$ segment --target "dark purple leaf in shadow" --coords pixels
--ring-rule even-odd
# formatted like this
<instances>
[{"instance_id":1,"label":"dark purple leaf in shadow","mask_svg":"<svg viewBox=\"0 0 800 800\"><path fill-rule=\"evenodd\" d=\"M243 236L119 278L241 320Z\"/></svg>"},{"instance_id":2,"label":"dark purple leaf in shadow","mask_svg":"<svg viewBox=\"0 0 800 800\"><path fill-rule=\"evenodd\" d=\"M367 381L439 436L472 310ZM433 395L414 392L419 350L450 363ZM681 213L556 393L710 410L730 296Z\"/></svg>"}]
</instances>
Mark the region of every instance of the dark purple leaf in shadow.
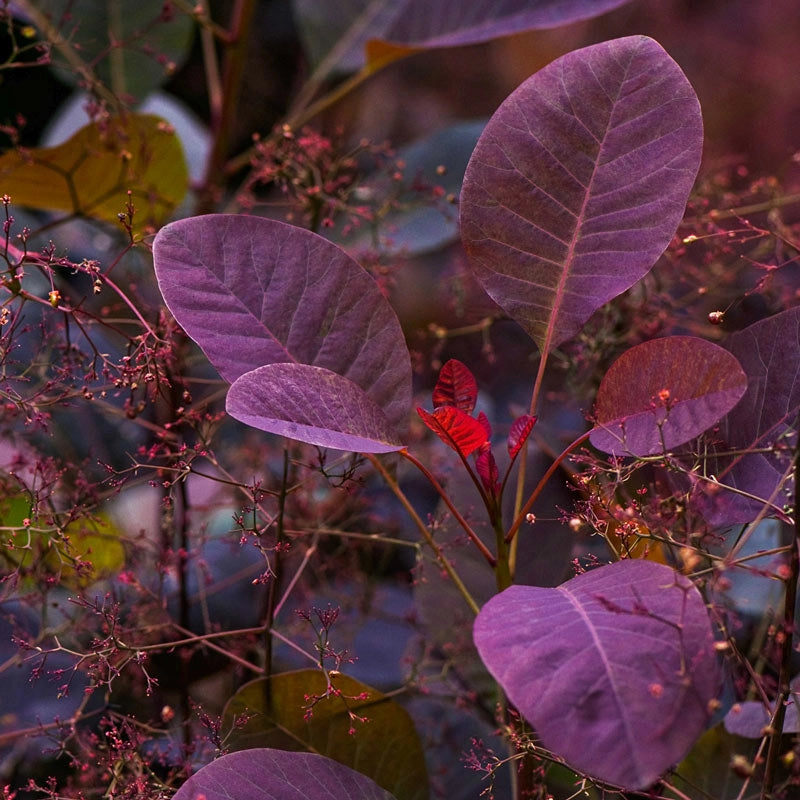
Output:
<instances>
[{"instance_id":1,"label":"dark purple leaf in shadow","mask_svg":"<svg viewBox=\"0 0 800 800\"><path fill-rule=\"evenodd\" d=\"M478 693L490 709L496 701L496 688L476 650L472 634L473 615L452 581L447 580L436 565L427 563L422 566L413 588L417 622L431 651L431 663L424 664L431 682L448 684L445 694L450 697L465 686ZM572 573L570 561L574 556L574 536L552 510L557 507L567 507L572 498L564 482L550 481L532 510L540 519L533 525L525 525L519 535L515 579L521 583L556 586ZM447 511L443 502L424 509L433 518L442 520L436 530L437 540L476 602L481 606L497 593L496 577L482 555ZM469 522L473 530L490 550L496 546L496 535L474 483L462 468L448 477L447 491L452 501ZM532 447L527 463L525 493L530 493L553 460ZM506 491L502 499L504 524L509 526L514 517L514 491ZM501 448L497 454L498 474L504 475L510 462L507 453ZM575 413L576 423L583 418Z\"/></svg>"},{"instance_id":2,"label":"dark purple leaf in shadow","mask_svg":"<svg viewBox=\"0 0 800 800\"><path fill-rule=\"evenodd\" d=\"M321 3L317 0L294 0L294 6L306 46L316 63L327 59L327 69L355 70L363 66L376 67L376 62L391 56L391 50L381 44L389 41L402 56L403 50L456 46L478 43L532 29L550 28L593 17L624 4L627 0L528 0L481 0L467 3L462 0L338 0L334 3ZM368 41L367 56L365 64L364 48Z\"/></svg>"},{"instance_id":3,"label":"dark purple leaf in shadow","mask_svg":"<svg viewBox=\"0 0 800 800\"><path fill-rule=\"evenodd\" d=\"M592 570L553 589L515 585L495 596L484 606L474 624L474 640L484 662L515 705L536 730L544 745L578 771L625 789L646 789L684 756L709 721L709 702L715 697L719 683L711 628L703 599L690 581L667 566L641 560L628 560Z\"/></svg>"},{"instance_id":4,"label":"dark purple leaf in shadow","mask_svg":"<svg viewBox=\"0 0 800 800\"><path fill-rule=\"evenodd\" d=\"M590 436L591 443L600 450L617 455L647 456L668 451L700 435L734 407L747 390L747 379L736 358L724 349L703 339L685 336L672 336L645 342L628 350L609 368L598 390L595 406L596 426Z\"/></svg>"},{"instance_id":5,"label":"dark purple leaf in shadow","mask_svg":"<svg viewBox=\"0 0 800 800\"><path fill-rule=\"evenodd\" d=\"M411 403L411 371L405 340L395 313L368 273L340 248L310 231L267 219L236 215L210 215L177 221L162 228L154 242L154 262L159 285L167 305L182 327L200 346L225 380L233 382L241 375L264 365L282 362L316 365L343 376L361 388L384 412L391 425L403 429Z\"/></svg>"},{"instance_id":6,"label":"dark purple leaf in shadow","mask_svg":"<svg viewBox=\"0 0 800 800\"><path fill-rule=\"evenodd\" d=\"M226 411L234 418L250 426L275 434L320 446L350 451L376 453L396 451L403 447L381 409L354 383L328 370L303 364L271 364L245 373L231 385L226 402Z\"/></svg>"},{"instance_id":7,"label":"dark purple leaf in shadow","mask_svg":"<svg viewBox=\"0 0 800 800\"><path fill-rule=\"evenodd\" d=\"M487 119L456 122L397 149L395 160L404 164L403 173L406 177L403 189L399 187L394 172L378 167L372 175L365 176L361 184L365 193L371 193L377 202L388 195L396 198L396 207L381 210L380 243L408 257L437 252L459 239L457 208L445 199L449 195L456 197L460 194L464 173L470 157ZM376 232L373 226L363 226L350 232L345 243L349 252L374 249ZM442 200L432 209L429 203L420 203L420 185L425 186L432 192L438 194L434 186L442 190Z\"/></svg>"},{"instance_id":8,"label":"dark purple leaf in shadow","mask_svg":"<svg viewBox=\"0 0 800 800\"><path fill-rule=\"evenodd\" d=\"M382 789L370 779L334 761L316 754L291 752L269 749L251 749L225 755L201 769L186 781L174 796L174 800L284 800L394 800L390 793Z\"/></svg>"},{"instance_id":9,"label":"dark purple leaf in shadow","mask_svg":"<svg viewBox=\"0 0 800 800\"><path fill-rule=\"evenodd\" d=\"M754 324L730 337L727 347L739 361L748 379L748 389L740 403L723 419L711 445L716 452L739 451L739 455L710 457L705 464L705 473L716 477L718 483L697 481L693 498L697 508L711 525L720 526L753 521L762 509L764 503L724 489L726 485L778 506L773 515L786 503L791 503L794 483L790 476L793 452L797 444L798 415L800 411L800 307L796 307ZM742 453L747 450L768 450L778 445L772 452Z\"/></svg>"},{"instance_id":10,"label":"dark purple leaf in shadow","mask_svg":"<svg viewBox=\"0 0 800 800\"><path fill-rule=\"evenodd\" d=\"M465 176L460 205L462 236L473 270L489 295L530 334L544 353L573 336L597 309L632 285L648 271L667 246L683 214L700 161L702 146L702 122L697 96L679 67L655 41L641 35L602 43L564 55L531 77L506 99L489 122L476 147Z\"/></svg>"}]
</instances>

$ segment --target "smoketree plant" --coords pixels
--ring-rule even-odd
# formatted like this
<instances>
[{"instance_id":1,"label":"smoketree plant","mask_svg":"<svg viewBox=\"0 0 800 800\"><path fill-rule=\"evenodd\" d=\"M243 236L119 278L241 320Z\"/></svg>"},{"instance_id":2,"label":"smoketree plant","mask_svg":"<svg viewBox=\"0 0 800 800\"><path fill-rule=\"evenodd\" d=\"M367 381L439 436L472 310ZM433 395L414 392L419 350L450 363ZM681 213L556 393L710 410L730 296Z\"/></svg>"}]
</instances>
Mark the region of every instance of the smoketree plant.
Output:
<instances>
[{"instance_id":1,"label":"smoketree plant","mask_svg":"<svg viewBox=\"0 0 800 800\"><path fill-rule=\"evenodd\" d=\"M422 370L379 260L387 254L379 233L408 211L402 158L364 142L350 155L304 124L384 66L421 50L457 46L591 17L623 3L544 2L462 6L453 2L346 4L336 12L296 0L313 69L284 122L232 159L229 123L243 75L243 38L255 4L240 3L230 32L214 24L203 6L153 9L161 54L181 53L187 25L198 24L210 63L215 35L225 49L225 65L211 86L211 141L194 211L181 208L189 179L174 127L155 115L128 112L121 87L144 94L160 80L112 47L83 62L81 47L58 36L59 4L20 4L22 23L3 12L15 43L42 33L41 63L59 63L88 90L94 118L60 145L10 148L0 159L6 218L2 309L4 428L2 625L5 667L26 663L72 706L0 729L8 770L3 797L254 798L423 800L443 791L433 775L447 750L420 734L455 711L472 726L458 769L481 780L447 796L531 797L789 798L800 784L795 613L799 574L796 481L800 403L800 312L788 292L780 310L723 337L724 310L694 323L628 332L637 290L651 280L667 286L658 301L676 308L686 250L718 234L736 239L720 212L703 217L696 183L704 143L700 103L682 69L655 40L641 34L611 39L560 56L519 85L482 127L455 193L467 300L491 310L469 333L512 322L535 368L510 419L488 403L480 381L490 360L447 358L439 366L429 401L413 384ZM403 687L372 687L341 640L342 609L323 595L330 585L364 609L363 629L382 615L371 583L376 547L410 553L417 644L405 647ZM14 219L16 204L118 225L125 238L117 255L72 260ZM20 779L32 758L25 737L51 737L63 759ZM737 587L747 577L778 589L752 619ZM551 400L570 384L584 391L567 424ZM787 226L764 231L745 221L741 241L779 236L788 249L796 242ZM447 192L414 177L411 186L426 212ZM145 24L118 38L137 55L151 28ZM380 245L356 258L355 241L365 228ZM93 438L81 464L74 421ZM223 203L227 179L243 168L247 177ZM583 375L569 359L588 358L601 377ZM613 340L603 319L619 313L623 332ZM286 205L286 220L269 211L273 190ZM546 542L582 542L542 556ZM371 656L390 646L385 633L372 643ZM459 684L446 713L442 688ZM546 563L549 578L529 580Z\"/></svg>"},{"instance_id":2,"label":"smoketree plant","mask_svg":"<svg viewBox=\"0 0 800 800\"><path fill-rule=\"evenodd\" d=\"M467 168L460 208L462 236L476 276L493 299L530 334L543 353L529 411L515 421L507 442L512 464L534 426L537 397L549 351L577 333L594 311L644 275L667 246L681 217L700 162L702 127L697 99L681 71L654 41L634 36L571 53L542 70L510 96L486 126ZM581 772L622 789L647 789L684 756L710 722L721 686L713 626L696 586L673 567L630 558L593 570L553 589L513 585L510 551L536 490L507 526L500 505L509 472L501 479L491 448L492 431L486 416L473 417L478 388L468 368L454 360L444 366L433 395L433 412L417 409L424 423L458 455L474 482L496 534L495 548L487 548L463 521L464 528L496 573L499 593L482 607L473 629L478 652L511 703L532 726L545 748ZM175 222L161 229L153 245L159 286L172 313L230 384L226 404L227 413L249 425L314 445L374 454L396 451L417 463L403 443L403 424L410 394L410 369L400 326L371 278L341 250L311 232L262 219L211 215ZM598 394L590 443L617 458L649 458L690 475L675 453L730 414L748 389L748 376L730 351L696 337L676 336L646 342L624 353L608 372ZM790 425L797 398L780 411L778 426ZM784 485L789 477L786 465L775 477ZM743 491L752 496L754 475Z\"/></svg>"}]
</instances>

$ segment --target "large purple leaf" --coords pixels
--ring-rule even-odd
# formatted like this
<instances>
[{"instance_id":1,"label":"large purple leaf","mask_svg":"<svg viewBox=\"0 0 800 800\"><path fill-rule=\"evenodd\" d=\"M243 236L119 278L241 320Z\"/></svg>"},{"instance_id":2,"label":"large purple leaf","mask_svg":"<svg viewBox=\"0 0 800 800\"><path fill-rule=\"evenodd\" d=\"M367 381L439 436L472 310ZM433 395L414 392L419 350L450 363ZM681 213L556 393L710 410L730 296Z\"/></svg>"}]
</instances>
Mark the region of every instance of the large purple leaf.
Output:
<instances>
[{"instance_id":1,"label":"large purple leaf","mask_svg":"<svg viewBox=\"0 0 800 800\"><path fill-rule=\"evenodd\" d=\"M598 390L595 407L596 426L589 437L592 444L600 450L617 455L647 456L668 451L698 436L719 420L738 403L747 389L747 379L737 359L724 349L706 340L687 336L672 336L646 342L629 349L609 368Z\"/></svg>"},{"instance_id":2,"label":"large purple leaf","mask_svg":"<svg viewBox=\"0 0 800 800\"><path fill-rule=\"evenodd\" d=\"M474 272L490 296L532 336L543 354L574 335L593 312L646 274L667 246L680 220L699 165L702 147L702 123L697 96L678 66L656 42L641 35L602 43L564 55L531 77L506 99L489 122L476 147L465 176L461 198L462 237Z\"/></svg>"},{"instance_id":3,"label":"large purple leaf","mask_svg":"<svg viewBox=\"0 0 800 800\"><path fill-rule=\"evenodd\" d=\"M316 754L292 752L270 749L249 749L223 756L204 767L186 781L174 796L174 800L285 800L394 800L393 796L365 776L332 760Z\"/></svg>"},{"instance_id":4,"label":"large purple leaf","mask_svg":"<svg viewBox=\"0 0 800 800\"><path fill-rule=\"evenodd\" d=\"M797 428L800 411L800 307L796 307L756 323L730 337L727 347L738 360L748 377L748 389L742 400L723 420L711 446L718 452L736 451L739 455L710 458L705 465L706 473L714 475L720 483L697 482L695 500L709 522L714 525L752 522L763 506L763 502L720 488L729 486L781 507L793 497L794 481L785 478L791 468L793 451L797 444ZM754 448L763 452L743 453Z\"/></svg>"},{"instance_id":5,"label":"large purple leaf","mask_svg":"<svg viewBox=\"0 0 800 800\"><path fill-rule=\"evenodd\" d=\"M474 624L474 640L483 661L524 717L532 724L544 745L578 771L625 789L645 789L684 756L709 721L709 704L718 690L718 673L712 633L703 599L691 582L667 566L645 561L627 560L587 572L555 588L513 586L494 597L482 609Z\"/></svg>"},{"instance_id":6,"label":"large purple leaf","mask_svg":"<svg viewBox=\"0 0 800 800\"><path fill-rule=\"evenodd\" d=\"M418 49L473 44L531 29L551 28L596 16L623 4L629 0L469 0L327 0L323 4L317 0L292 0L305 43L314 62L326 60L328 69L354 70L364 66L372 67L391 54L381 43L391 43L395 50Z\"/></svg>"},{"instance_id":7,"label":"large purple leaf","mask_svg":"<svg viewBox=\"0 0 800 800\"><path fill-rule=\"evenodd\" d=\"M226 410L231 416L248 425L269 432L319 446L351 451L376 453L396 451L403 447L382 410L352 381L323 368L300 364L276 363L257 368L239 377L231 386L226 399Z\"/></svg>"},{"instance_id":8,"label":"large purple leaf","mask_svg":"<svg viewBox=\"0 0 800 800\"><path fill-rule=\"evenodd\" d=\"M238 215L210 215L177 221L162 228L154 242L154 262L159 285L168 308L225 379L231 382L257 367L278 362L316 365L343 376L362 389L384 412L391 426L403 429L411 401L411 370L405 340L395 313L368 273L340 248L312 232L272 220Z\"/></svg>"}]
</instances>

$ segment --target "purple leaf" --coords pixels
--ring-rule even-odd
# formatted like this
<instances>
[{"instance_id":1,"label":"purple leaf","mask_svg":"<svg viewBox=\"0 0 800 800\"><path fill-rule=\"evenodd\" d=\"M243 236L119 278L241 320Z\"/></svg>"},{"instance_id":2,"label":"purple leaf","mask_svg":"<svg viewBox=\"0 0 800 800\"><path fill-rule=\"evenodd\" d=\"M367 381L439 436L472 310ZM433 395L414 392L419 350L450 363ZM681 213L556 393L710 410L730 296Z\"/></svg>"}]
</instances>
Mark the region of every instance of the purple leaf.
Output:
<instances>
[{"instance_id":1,"label":"purple leaf","mask_svg":"<svg viewBox=\"0 0 800 800\"><path fill-rule=\"evenodd\" d=\"M641 35L598 44L567 54L536 73L507 98L489 122L476 147L466 173L461 198L462 237L474 272L490 296L530 334L544 354L576 334L592 313L646 274L667 246L680 220L699 165L702 147L702 122L696 94L678 66L655 41Z\"/></svg>"},{"instance_id":2,"label":"purple leaf","mask_svg":"<svg viewBox=\"0 0 800 800\"><path fill-rule=\"evenodd\" d=\"M646 789L684 756L709 721L709 704L718 690L718 673L711 628L702 597L690 581L665 565L628 559L587 572L553 589L515 585L495 596L482 609L474 625L474 639L482 659L517 708L533 726L545 746L579 772L626 789Z\"/></svg>"},{"instance_id":3,"label":"purple leaf","mask_svg":"<svg viewBox=\"0 0 800 800\"><path fill-rule=\"evenodd\" d=\"M315 445L350 451L376 453L396 451L403 447L382 410L357 386L349 380L323 368L299 364L269 364L241 375L231 386L226 401L226 410L232 417L255 428Z\"/></svg>"},{"instance_id":4,"label":"purple leaf","mask_svg":"<svg viewBox=\"0 0 800 800\"><path fill-rule=\"evenodd\" d=\"M451 359L441 368L432 398L434 409L443 406L453 406L470 415L474 409L477 398L478 390L477 383L471 371L461 362L455 359Z\"/></svg>"},{"instance_id":5,"label":"purple leaf","mask_svg":"<svg viewBox=\"0 0 800 800\"><path fill-rule=\"evenodd\" d=\"M371 65L390 54L390 48L413 49L460 46L482 42L527 30L549 28L592 17L623 4L628 0L543 0L533 3L528 0L505 0L501 2L481 0L465 4L462 0L408 0L399 2L395 0L383 0L394 8L394 13L390 23L383 32L367 42L366 51L368 61Z\"/></svg>"},{"instance_id":6,"label":"purple leaf","mask_svg":"<svg viewBox=\"0 0 800 800\"><path fill-rule=\"evenodd\" d=\"M768 706L764 703L756 701L744 701L733 705L724 718L724 727L729 733L746 738L762 738L765 729L770 724L775 710L774 701ZM783 733L798 733L800 729L800 676L795 676L790 683L791 692L787 701L783 726Z\"/></svg>"},{"instance_id":7,"label":"purple leaf","mask_svg":"<svg viewBox=\"0 0 800 800\"><path fill-rule=\"evenodd\" d=\"M794 484L792 479L783 480L791 467L793 449L797 446L797 421L800 410L800 307L796 307L756 323L733 335L726 346L739 361L748 379L748 389L742 400L722 421L714 446L717 452L759 449L764 450L782 444L784 448L773 451L710 458L705 466L705 473L715 475L720 484L697 483L694 499L709 523L716 526L753 521L764 503L721 489L723 484L771 502L779 507L791 500ZM786 435L794 431L794 438Z\"/></svg>"},{"instance_id":8,"label":"purple leaf","mask_svg":"<svg viewBox=\"0 0 800 800\"><path fill-rule=\"evenodd\" d=\"M520 450L524 445L534 426L538 417L525 414L516 419L511 426L508 437L507 444L508 451L512 461L515 459Z\"/></svg>"},{"instance_id":9,"label":"purple leaf","mask_svg":"<svg viewBox=\"0 0 800 800\"><path fill-rule=\"evenodd\" d=\"M268 749L250 749L223 756L204 767L188 779L174 796L174 800L287 800L393 800L393 796L364 775L320 755Z\"/></svg>"},{"instance_id":10,"label":"purple leaf","mask_svg":"<svg viewBox=\"0 0 800 800\"><path fill-rule=\"evenodd\" d=\"M225 380L232 382L245 373L267 364L282 362L316 365L343 376L361 388L383 411L392 426L403 429L411 402L410 363L402 331L392 308L368 273L337 246L309 231L267 219L236 215L210 215L177 221L162 228L154 242L154 262L160 288L167 305L179 323L200 346Z\"/></svg>"},{"instance_id":11,"label":"purple leaf","mask_svg":"<svg viewBox=\"0 0 800 800\"><path fill-rule=\"evenodd\" d=\"M729 733L746 738L760 739L764 736L765 730L769 727L774 711L774 704L768 708L763 703L755 701L745 701L733 705L724 718L724 727ZM800 699L795 691L786 703L786 708L783 727L783 733L797 733L800 729L800 716L798 712L798 703Z\"/></svg>"},{"instance_id":12,"label":"purple leaf","mask_svg":"<svg viewBox=\"0 0 800 800\"><path fill-rule=\"evenodd\" d=\"M610 367L599 387L595 407L596 425L589 438L597 449L616 455L646 456L667 451L694 438L709 428L736 405L746 391L747 379L737 359L721 347L697 337L673 336L645 342L628 350Z\"/></svg>"},{"instance_id":13,"label":"purple leaf","mask_svg":"<svg viewBox=\"0 0 800 800\"><path fill-rule=\"evenodd\" d=\"M357 69L364 65L364 46L368 41L367 62L373 67L376 59L386 55L386 49L380 46L381 42L389 42L402 48L450 47L477 43L531 29L550 28L593 17L623 4L628 0L512 0L482 0L466 3L462 0L339 0L322 4L317 0L294 0L294 6L306 43L315 61L321 61L326 56L342 69Z\"/></svg>"}]
</instances>

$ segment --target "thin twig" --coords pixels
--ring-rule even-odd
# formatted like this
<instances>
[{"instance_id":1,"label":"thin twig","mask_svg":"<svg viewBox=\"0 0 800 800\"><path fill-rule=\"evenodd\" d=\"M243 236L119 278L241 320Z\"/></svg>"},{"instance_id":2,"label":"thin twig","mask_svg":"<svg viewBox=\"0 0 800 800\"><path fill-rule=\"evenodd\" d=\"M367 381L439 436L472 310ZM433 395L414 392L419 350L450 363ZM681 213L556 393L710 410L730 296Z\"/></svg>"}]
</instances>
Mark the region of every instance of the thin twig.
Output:
<instances>
[{"instance_id":1,"label":"thin twig","mask_svg":"<svg viewBox=\"0 0 800 800\"><path fill-rule=\"evenodd\" d=\"M471 611L477 616L480 608L451 564L445 557L440 546L434 539L429 529L419 516L411 503L400 488L397 482L389 473L377 457L371 454L366 454L367 457L386 482L389 487L404 507L426 542L432 549L438 561L465 600Z\"/></svg>"},{"instance_id":2,"label":"thin twig","mask_svg":"<svg viewBox=\"0 0 800 800\"><path fill-rule=\"evenodd\" d=\"M792 693L790 684L792 673L791 664L793 652L795 616L798 582L800 578L800 516L798 509L800 505L800 441L797 442L794 463L795 486L794 505L794 546L791 551L789 570L789 576L786 581L783 625L781 647L781 657L775 710L770 725L769 743L761 795L761 800L770 800L773 796L775 777L779 759L781 742L786 711L786 703Z\"/></svg>"},{"instance_id":3,"label":"thin twig","mask_svg":"<svg viewBox=\"0 0 800 800\"><path fill-rule=\"evenodd\" d=\"M496 567L496 558L474 531L469 524L455 507L447 494L437 480L424 465L406 450L402 450L400 454L417 467L431 484L440 496L460 526L461 526L492 568Z\"/></svg>"}]
</instances>

